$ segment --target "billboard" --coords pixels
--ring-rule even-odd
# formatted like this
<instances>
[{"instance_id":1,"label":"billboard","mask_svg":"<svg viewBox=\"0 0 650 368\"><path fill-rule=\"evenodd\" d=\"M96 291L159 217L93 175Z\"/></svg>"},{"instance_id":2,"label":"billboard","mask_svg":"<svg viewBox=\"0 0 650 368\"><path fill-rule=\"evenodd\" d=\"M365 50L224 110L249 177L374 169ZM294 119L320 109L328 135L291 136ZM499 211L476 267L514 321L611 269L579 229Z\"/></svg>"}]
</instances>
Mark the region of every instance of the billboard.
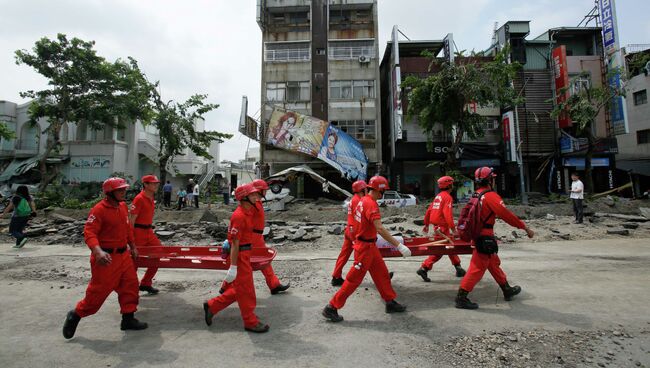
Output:
<instances>
[{"instance_id":1,"label":"billboard","mask_svg":"<svg viewBox=\"0 0 650 368\"><path fill-rule=\"evenodd\" d=\"M609 84L614 89L618 90L622 88L622 84L620 72L623 66L622 54L620 48L616 14L614 0L598 0L598 7L600 15L602 27L603 43L605 50L605 59L609 71L614 72L609 79ZM629 133L629 128L627 118L625 98L621 96L617 96L612 100L611 113L611 125L615 135Z\"/></svg>"},{"instance_id":2,"label":"billboard","mask_svg":"<svg viewBox=\"0 0 650 368\"><path fill-rule=\"evenodd\" d=\"M553 49L552 53L554 70L555 92L557 106L567 100L569 96L569 89L568 91L569 84L568 69L566 55L566 47L562 45ZM572 122L567 113L563 112L558 118L558 123L560 128L566 128L571 126ZM561 91L565 88L564 92Z\"/></svg>"},{"instance_id":3,"label":"billboard","mask_svg":"<svg viewBox=\"0 0 650 368\"><path fill-rule=\"evenodd\" d=\"M403 115L401 97L401 72L399 58L399 41L398 34L399 30L397 25L394 25L392 33L392 58L390 62L391 70L391 75L390 94L392 102L390 108L393 119L393 141L402 139L402 119Z\"/></svg>"},{"instance_id":4,"label":"billboard","mask_svg":"<svg viewBox=\"0 0 650 368\"><path fill-rule=\"evenodd\" d=\"M513 162L518 161L518 157L516 151L514 119L514 115L512 111L508 111L502 115L502 121L503 135L505 146L506 160L509 162Z\"/></svg>"},{"instance_id":5,"label":"billboard","mask_svg":"<svg viewBox=\"0 0 650 368\"><path fill-rule=\"evenodd\" d=\"M259 130L259 126L258 122L249 116L247 114L248 101L247 96L242 96L242 105L240 115L240 119L238 129L239 132L248 137L254 140L259 141L261 140L258 134Z\"/></svg>"},{"instance_id":6,"label":"billboard","mask_svg":"<svg viewBox=\"0 0 650 368\"><path fill-rule=\"evenodd\" d=\"M320 159L336 169L348 180L366 180L368 160L360 143L355 139L335 126L331 125L326 121L313 117L275 107L271 115L266 136L266 143L275 147L294 152L308 155Z\"/></svg>"}]
</instances>

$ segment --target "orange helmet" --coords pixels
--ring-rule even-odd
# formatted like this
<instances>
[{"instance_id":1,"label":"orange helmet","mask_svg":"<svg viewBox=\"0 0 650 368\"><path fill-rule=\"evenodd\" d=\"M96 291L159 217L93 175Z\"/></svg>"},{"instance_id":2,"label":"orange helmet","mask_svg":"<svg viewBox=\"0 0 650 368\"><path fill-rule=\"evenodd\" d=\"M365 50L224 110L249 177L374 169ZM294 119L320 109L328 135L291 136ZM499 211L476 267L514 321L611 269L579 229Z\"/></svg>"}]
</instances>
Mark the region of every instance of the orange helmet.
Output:
<instances>
[{"instance_id":1,"label":"orange helmet","mask_svg":"<svg viewBox=\"0 0 650 368\"><path fill-rule=\"evenodd\" d=\"M384 191L389 189L389 185L388 181L385 177L381 176L373 176L368 183L367 187L376 190L380 191Z\"/></svg>"},{"instance_id":2,"label":"orange helmet","mask_svg":"<svg viewBox=\"0 0 650 368\"><path fill-rule=\"evenodd\" d=\"M241 201L246 198L251 194L255 193L259 193L259 190L253 186L253 184L248 183L237 187L235 190L235 198L237 201Z\"/></svg>"},{"instance_id":3,"label":"orange helmet","mask_svg":"<svg viewBox=\"0 0 650 368\"><path fill-rule=\"evenodd\" d=\"M146 175L141 178L142 183L160 183L160 180L154 175Z\"/></svg>"},{"instance_id":4,"label":"orange helmet","mask_svg":"<svg viewBox=\"0 0 650 368\"><path fill-rule=\"evenodd\" d=\"M437 182L440 189L445 189L449 188L453 185L454 181L454 178L450 176L444 176L440 178L439 178Z\"/></svg>"},{"instance_id":5,"label":"orange helmet","mask_svg":"<svg viewBox=\"0 0 650 368\"><path fill-rule=\"evenodd\" d=\"M117 177L112 177L105 180L102 185L102 189L105 194L107 194L119 189L128 188L129 184L125 181L127 180Z\"/></svg>"},{"instance_id":6,"label":"orange helmet","mask_svg":"<svg viewBox=\"0 0 650 368\"><path fill-rule=\"evenodd\" d=\"M352 185L352 190L355 194L356 193L360 192L367 188L367 186L366 182L362 180L357 180L359 181L355 181Z\"/></svg>"},{"instance_id":7,"label":"orange helmet","mask_svg":"<svg viewBox=\"0 0 650 368\"><path fill-rule=\"evenodd\" d=\"M251 184L260 191L269 189L268 183L264 180L260 179L255 179Z\"/></svg>"}]
</instances>

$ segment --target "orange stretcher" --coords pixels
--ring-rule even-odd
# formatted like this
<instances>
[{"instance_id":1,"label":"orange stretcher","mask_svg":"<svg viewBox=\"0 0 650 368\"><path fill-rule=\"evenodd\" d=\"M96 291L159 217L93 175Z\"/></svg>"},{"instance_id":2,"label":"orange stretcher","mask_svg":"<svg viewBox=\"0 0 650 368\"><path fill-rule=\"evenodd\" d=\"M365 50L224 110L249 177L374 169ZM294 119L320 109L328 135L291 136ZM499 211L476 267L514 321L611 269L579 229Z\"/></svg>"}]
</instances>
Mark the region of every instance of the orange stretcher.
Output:
<instances>
[{"instance_id":1,"label":"orange stretcher","mask_svg":"<svg viewBox=\"0 0 650 368\"><path fill-rule=\"evenodd\" d=\"M437 236L435 237L422 237L404 238L404 244L411 250L412 256L450 255L472 254L473 248L470 242L466 242L459 239L451 239ZM380 253L384 258L389 257L402 257L402 254L395 248L391 246L389 247L379 247Z\"/></svg>"},{"instance_id":2,"label":"orange stretcher","mask_svg":"<svg viewBox=\"0 0 650 368\"><path fill-rule=\"evenodd\" d=\"M221 246L154 246L152 247L142 247L138 248L138 256L135 263L137 267L142 268L154 267L161 268L175 268L206 269L227 270L230 264L228 260L222 256L223 254ZM277 251L272 248L251 248L251 263L253 270L259 270L267 266L275 258Z\"/></svg>"}]
</instances>

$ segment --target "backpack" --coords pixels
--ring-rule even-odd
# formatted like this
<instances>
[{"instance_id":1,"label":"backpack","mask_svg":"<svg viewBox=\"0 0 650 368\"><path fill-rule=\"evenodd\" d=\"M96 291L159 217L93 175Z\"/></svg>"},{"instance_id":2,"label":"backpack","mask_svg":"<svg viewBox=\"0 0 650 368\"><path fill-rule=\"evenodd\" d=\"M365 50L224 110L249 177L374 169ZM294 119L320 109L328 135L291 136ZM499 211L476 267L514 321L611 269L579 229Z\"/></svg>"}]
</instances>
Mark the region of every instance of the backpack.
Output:
<instances>
[{"instance_id":1,"label":"backpack","mask_svg":"<svg viewBox=\"0 0 650 368\"><path fill-rule=\"evenodd\" d=\"M469 201L461 211L457 227L458 232L461 240L468 242L476 240L480 235L483 225L481 219L481 213L482 207L480 201L483 195L493 190L487 190L479 194L474 193Z\"/></svg>"},{"instance_id":2,"label":"backpack","mask_svg":"<svg viewBox=\"0 0 650 368\"><path fill-rule=\"evenodd\" d=\"M17 207L15 209L15 216L20 217L26 217L31 215L32 211L28 201L24 198L20 196L19 197L21 198L19 203Z\"/></svg>"}]
</instances>

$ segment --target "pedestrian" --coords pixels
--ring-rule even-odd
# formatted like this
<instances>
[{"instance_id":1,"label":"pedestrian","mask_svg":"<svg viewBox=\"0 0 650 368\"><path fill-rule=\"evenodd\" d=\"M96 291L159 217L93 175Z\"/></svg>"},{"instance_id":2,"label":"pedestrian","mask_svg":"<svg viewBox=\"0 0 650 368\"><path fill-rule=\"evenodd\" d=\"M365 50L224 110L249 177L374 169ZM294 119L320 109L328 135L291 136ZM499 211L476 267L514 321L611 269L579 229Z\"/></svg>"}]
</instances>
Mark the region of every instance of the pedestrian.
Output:
<instances>
[{"instance_id":1,"label":"pedestrian","mask_svg":"<svg viewBox=\"0 0 650 368\"><path fill-rule=\"evenodd\" d=\"M178 201L178 205L177 210L180 210L186 206L186 197L187 193L184 188L180 188L178 192L177 191Z\"/></svg>"},{"instance_id":2,"label":"pedestrian","mask_svg":"<svg viewBox=\"0 0 650 368\"><path fill-rule=\"evenodd\" d=\"M187 205L192 205L193 201L194 183L193 179L189 179L189 181L185 188L186 192L186 199Z\"/></svg>"},{"instance_id":3,"label":"pedestrian","mask_svg":"<svg viewBox=\"0 0 650 368\"><path fill-rule=\"evenodd\" d=\"M398 249L403 256L411 256L411 250L394 238L383 226L381 222L381 216L377 201L389 187L387 179L381 176L373 176L367 185L369 193L360 200L354 211L354 263L348 272L342 286L322 311L322 315L327 319L333 322L343 321L343 317L338 314L338 310L344 306L347 299L358 288L365 276L369 272L382 298L385 302L385 313L391 313L402 312L406 311L406 306L399 303L395 300L396 294L392 287L389 272L376 244L378 234Z\"/></svg>"},{"instance_id":4,"label":"pedestrian","mask_svg":"<svg viewBox=\"0 0 650 368\"><path fill-rule=\"evenodd\" d=\"M229 205L230 195L230 187L228 182L226 181L223 186L222 188L222 192L224 203L224 205Z\"/></svg>"},{"instance_id":5,"label":"pedestrian","mask_svg":"<svg viewBox=\"0 0 650 368\"><path fill-rule=\"evenodd\" d=\"M263 179L255 179L251 184L260 192L260 199L255 204L255 209L252 221L253 230L252 239L252 248L265 249L267 248L264 238L265 219L264 208L261 199L265 197L266 192L269 188L268 184ZM260 270L264 276L267 285L272 295L275 295L283 292L290 288L290 284L283 285L275 273L270 262L267 266ZM224 282L220 291L220 294L231 285Z\"/></svg>"},{"instance_id":6,"label":"pedestrian","mask_svg":"<svg viewBox=\"0 0 650 368\"><path fill-rule=\"evenodd\" d=\"M120 330L142 330L148 327L147 323L141 322L134 317L139 301L137 273L134 264L133 259L137 257L137 251L134 245L133 232L129 222L127 206L124 202L128 185L124 179L116 177L105 180L102 186L105 198L93 207L90 212L84 228L84 236L86 244L90 249L91 279L85 293L85 297L77 303L75 309L69 311L66 317L63 328L63 335L67 340L73 337L79 322L82 318L95 314L100 308L108 296L114 291L118 294L118 300L122 317Z\"/></svg>"},{"instance_id":7,"label":"pedestrian","mask_svg":"<svg viewBox=\"0 0 650 368\"><path fill-rule=\"evenodd\" d=\"M354 233L354 216L353 209L355 209L359 202L367 193L367 186L366 182L362 180L358 180L353 183L352 186L353 195L347 207L347 222L344 234L344 241L333 271L331 283L332 286L339 286L343 285L344 281L342 274L343 269L353 251Z\"/></svg>"},{"instance_id":8,"label":"pedestrian","mask_svg":"<svg viewBox=\"0 0 650 368\"><path fill-rule=\"evenodd\" d=\"M28 186L20 185L16 190L16 194L11 199L11 200L2 213L2 217L6 217L9 212L13 210L9 226L9 233L17 239L13 248L22 248L26 243L28 239L26 235L24 235L23 231L30 219L36 216L36 207L32 198L29 194Z\"/></svg>"},{"instance_id":9,"label":"pedestrian","mask_svg":"<svg viewBox=\"0 0 650 368\"><path fill-rule=\"evenodd\" d=\"M171 185L169 180L167 180L165 185L163 187L163 205L168 208L171 207L171 199L173 188L173 186Z\"/></svg>"},{"instance_id":10,"label":"pedestrian","mask_svg":"<svg viewBox=\"0 0 650 368\"><path fill-rule=\"evenodd\" d=\"M424 226L423 231L427 236L430 225L433 225L434 233L441 232L444 236L452 238L456 235L456 228L453 216L453 199L450 193L453 187L454 179L449 176L443 176L437 181L440 192L434 199L426 211L424 218ZM422 264L416 273L426 282L431 281L427 274L432 269L433 265L441 259L442 255L434 255L427 258ZM466 272L461 265L461 261L458 255L448 255L449 258L456 271L456 277L463 277Z\"/></svg>"},{"instance_id":11,"label":"pedestrian","mask_svg":"<svg viewBox=\"0 0 650 368\"><path fill-rule=\"evenodd\" d=\"M255 204L260 198L260 192L251 184L245 184L235 189L235 195L239 204L231 217L228 229L228 240L230 244L230 251L228 258L230 265L225 279L225 283L232 283L232 286L227 288L222 294L203 303L205 323L210 326L215 315L236 301L239 306L245 330L260 333L269 331L269 326L261 322L255 314L256 298L252 272L252 267L250 262L253 237L253 218L255 210Z\"/></svg>"},{"instance_id":12,"label":"pedestrian","mask_svg":"<svg viewBox=\"0 0 650 368\"><path fill-rule=\"evenodd\" d=\"M199 203L200 195L199 190L200 192L199 184L195 182L192 193L192 197L194 202L194 206L197 208L199 208Z\"/></svg>"},{"instance_id":13,"label":"pedestrian","mask_svg":"<svg viewBox=\"0 0 650 368\"><path fill-rule=\"evenodd\" d=\"M583 224L583 211L584 189L584 185L580 178L578 173L575 172L571 174L572 183L571 186L570 195L573 205L573 210L576 224Z\"/></svg>"},{"instance_id":14,"label":"pedestrian","mask_svg":"<svg viewBox=\"0 0 650 368\"><path fill-rule=\"evenodd\" d=\"M534 237L534 232L522 221L510 211L506 207L501 197L494 191L496 175L491 167L481 167L475 171L475 182L478 187L474 195L478 200L480 232L480 236L471 242L474 248L468 270L461 282L456 299L456 308L467 309L478 309L478 304L470 301L468 295L483 276L486 270L489 271L502 290L506 301L510 301L513 297L521 292L521 287L509 285L506 275L500 266L501 262L498 254L498 247L494 232L494 224L497 217L514 227L525 230L529 238Z\"/></svg>"},{"instance_id":15,"label":"pedestrian","mask_svg":"<svg viewBox=\"0 0 650 368\"><path fill-rule=\"evenodd\" d=\"M154 199L159 187L160 181L155 175L144 175L141 180L143 184L143 189L134 199L130 207L129 222L132 224L135 244L136 248L155 246L163 246L154 232L153 220L155 208L155 201ZM158 268L154 267L149 267L146 271L143 277L140 281L139 288L140 291L145 291L151 295L159 294L159 289L152 287L153 279L157 272Z\"/></svg>"}]
</instances>

